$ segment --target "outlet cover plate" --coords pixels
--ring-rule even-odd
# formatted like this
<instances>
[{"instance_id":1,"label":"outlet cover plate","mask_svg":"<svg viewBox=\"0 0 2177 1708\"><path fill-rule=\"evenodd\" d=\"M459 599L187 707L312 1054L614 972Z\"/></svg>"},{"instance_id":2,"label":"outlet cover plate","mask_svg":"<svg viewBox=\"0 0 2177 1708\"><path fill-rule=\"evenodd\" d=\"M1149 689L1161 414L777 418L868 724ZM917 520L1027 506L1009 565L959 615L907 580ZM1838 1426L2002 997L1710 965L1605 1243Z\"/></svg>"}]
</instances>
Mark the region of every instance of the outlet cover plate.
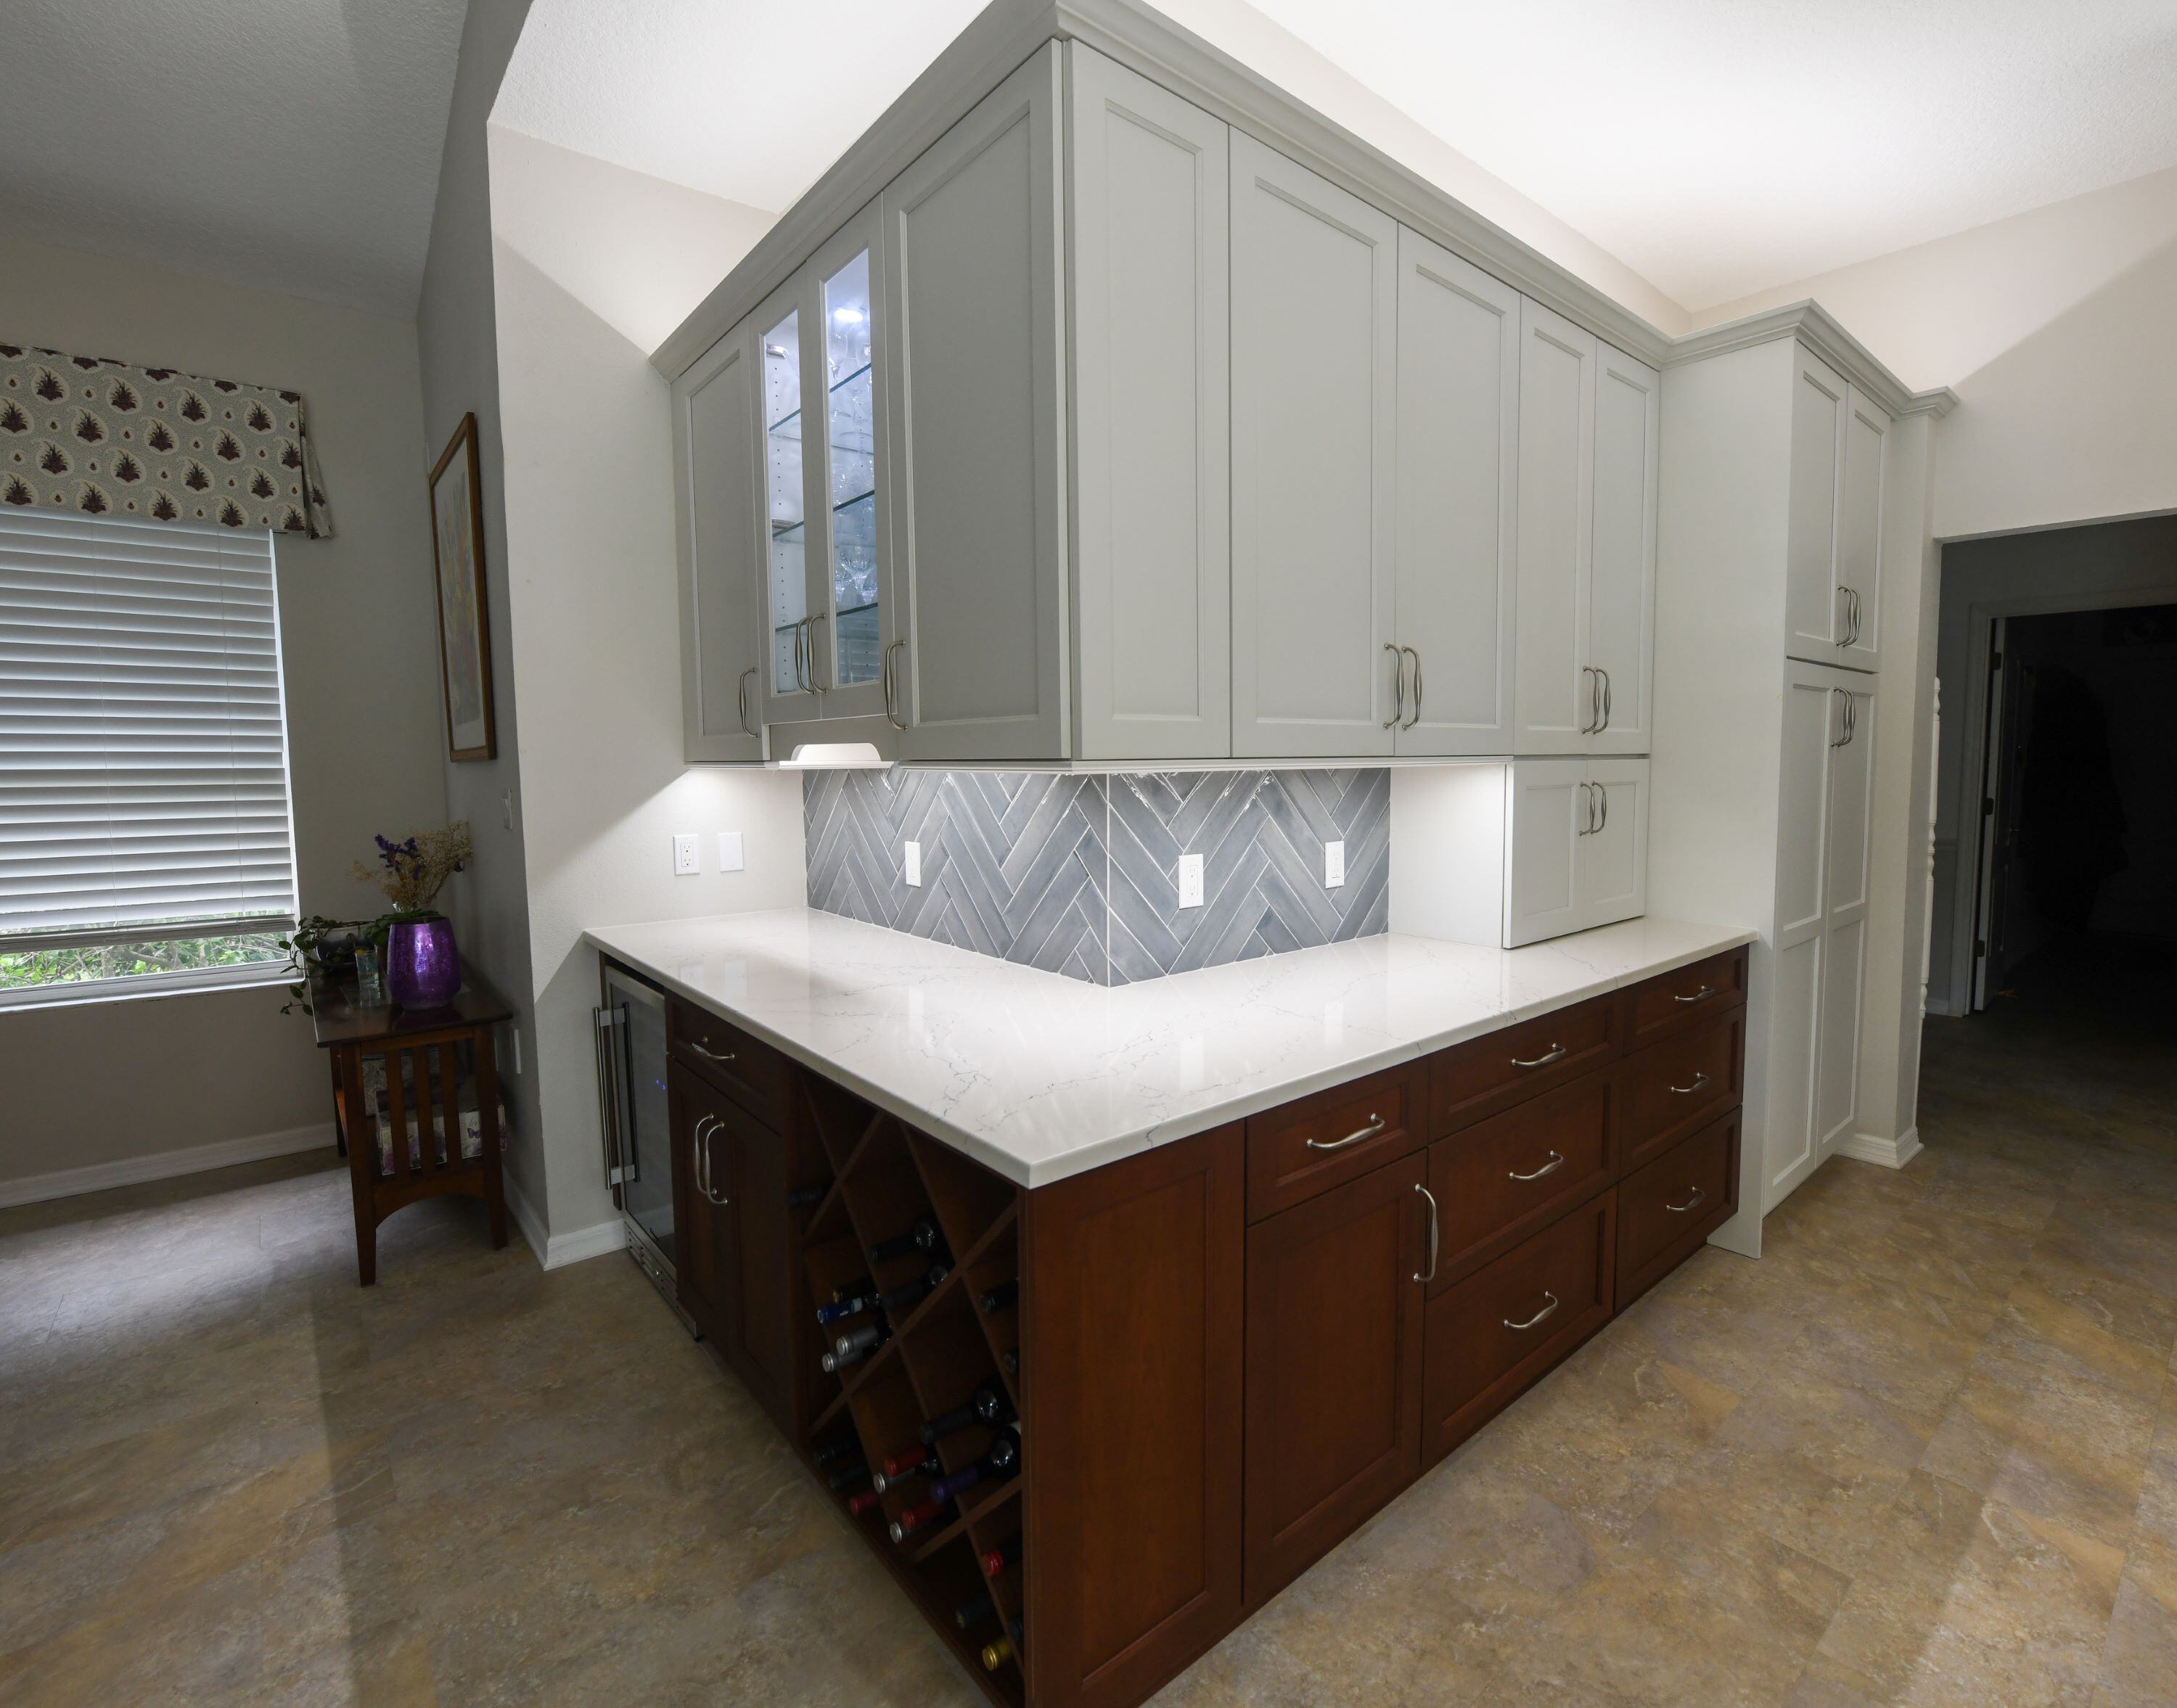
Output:
<instances>
[{"instance_id":1,"label":"outlet cover plate","mask_svg":"<svg viewBox=\"0 0 2177 1708\"><path fill-rule=\"evenodd\" d=\"M1325 842L1324 884L1326 888L1341 887L1345 881L1345 851L1342 839L1334 839Z\"/></svg>"},{"instance_id":2,"label":"outlet cover plate","mask_svg":"<svg viewBox=\"0 0 2177 1708\"><path fill-rule=\"evenodd\" d=\"M739 871L745 868L743 834L737 831L721 832L717 838L718 870L723 872Z\"/></svg>"},{"instance_id":3,"label":"outlet cover plate","mask_svg":"<svg viewBox=\"0 0 2177 1708\"><path fill-rule=\"evenodd\" d=\"M909 840L903 843L903 881L907 886L919 887L921 884L921 852L919 841Z\"/></svg>"},{"instance_id":4,"label":"outlet cover plate","mask_svg":"<svg viewBox=\"0 0 2177 1708\"><path fill-rule=\"evenodd\" d=\"M674 839L674 871L675 876L696 875L700 871L699 840L696 833L675 833Z\"/></svg>"},{"instance_id":5,"label":"outlet cover plate","mask_svg":"<svg viewBox=\"0 0 2177 1708\"><path fill-rule=\"evenodd\" d=\"M1182 909L1203 906L1203 858L1199 853L1181 855L1178 870L1179 905Z\"/></svg>"}]
</instances>

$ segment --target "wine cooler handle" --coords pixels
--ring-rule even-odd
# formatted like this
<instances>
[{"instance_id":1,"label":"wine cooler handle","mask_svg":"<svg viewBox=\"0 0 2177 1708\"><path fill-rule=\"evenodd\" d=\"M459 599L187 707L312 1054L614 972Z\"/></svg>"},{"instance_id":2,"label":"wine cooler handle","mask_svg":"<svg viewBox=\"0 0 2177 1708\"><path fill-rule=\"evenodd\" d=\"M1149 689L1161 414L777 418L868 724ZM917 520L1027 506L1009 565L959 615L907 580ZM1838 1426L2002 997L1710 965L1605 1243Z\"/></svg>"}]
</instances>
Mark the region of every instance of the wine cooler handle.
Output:
<instances>
[{"instance_id":1,"label":"wine cooler handle","mask_svg":"<svg viewBox=\"0 0 2177 1708\"><path fill-rule=\"evenodd\" d=\"M599 1006L592 1009L595 1023L596 1071L600 1105L601 1135L605 1179L608 1192L617 1192L620 1183L618 1082L611 1029L615 1022L614 1010Z\"/></svg>"},{"instance_id":2,"label":"wine cooler handle","mask_svg":"<svg viewBox=\"0 0 2177 1708\"><path fill-rule=\"evenodd\" d=\"M1518 1333L1536 1328L1556 1312L1560 1302L1555 1295L1546 1291L1543 1296L1547 1301L1541 1310L1524 1322L1515 1322L1509 1318L1503 1320L1503 1327Z\"/></svg>"},{"instance_id":3,"label":"wine cooler handle","mask_svg":"<svg viewBox=\"0 0 2177 1708\"><path fill-rule=\"evenodd\" d=\"M1426 1273L1416 1273L1411 1278L1416 1283L1433 1282L1438 1264L1440 1230L1437 1201L1425 1186L1416 1183L1413 1188L1427 1203L1429 1214L1428 1233L1428 1267Z\"/></svg>"},{"instance_id":4,"label":"wine cooler handle","mask_svg":"<svg viewBox=\"0 0 2177 1708\"><path fill-rule=\"evenodd\" d=\"M1541 1056L1530 1059L1511 1058L1511 1065L1522 1068L1532 1068L1549 1064L1563 1058L1568 1054L1567 1047L1559 1043L1553 1042Z\"/></svg>"},{"instance_id":5,"label":"wine cooler handle","mask_svg":"<svg viewBox=\"0 0 2177 1708\"><path fill-rule=\"evenodd\" d=\"M1333 1141L1324 1141L1312 1138L1304 1141L1307 1148L1322 1152L1337 1151L1373 1137L1386 1130L1387 1123L1380 1116L1372 1112L1366 1125L1341 1138Z\"/></svg>"}]
</instances>

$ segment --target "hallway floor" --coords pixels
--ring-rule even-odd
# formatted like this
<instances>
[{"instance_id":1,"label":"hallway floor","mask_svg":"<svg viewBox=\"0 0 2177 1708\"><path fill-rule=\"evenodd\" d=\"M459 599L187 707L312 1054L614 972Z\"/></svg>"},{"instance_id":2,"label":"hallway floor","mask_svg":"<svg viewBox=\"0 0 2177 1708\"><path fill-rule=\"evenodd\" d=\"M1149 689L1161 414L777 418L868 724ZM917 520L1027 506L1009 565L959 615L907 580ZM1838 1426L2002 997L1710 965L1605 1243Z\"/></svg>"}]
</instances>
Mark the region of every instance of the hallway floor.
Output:
<instances>
[{"instance_id":1,"label":"hallway floor","mask_svg":"<svg viewBox=\"0 0 2177 1708\"><path fill-rule=\"evenodd\" d=\"M1762 1263L1705 1251L1165 1691L1162 1708L1430 1705L2169 1705L2177 1696L2177 1058L2163 974L2141 965L2128 1008L2107 1002L2108 980L2060 968L1978 1020L1929 1023L1921 1155L1901 1173L1835 1160L1772 1217ZM805 1477L752 1405L619 1258L542 1274L522 1247L490 1252L472 1205L422 1205L386 1225L376 1290L356 1288L345 1176L312 1158L0 1212L0 1698L14 1705L226 1704L970 1705L981 1700Z\"/></svg>"}]
</instances>

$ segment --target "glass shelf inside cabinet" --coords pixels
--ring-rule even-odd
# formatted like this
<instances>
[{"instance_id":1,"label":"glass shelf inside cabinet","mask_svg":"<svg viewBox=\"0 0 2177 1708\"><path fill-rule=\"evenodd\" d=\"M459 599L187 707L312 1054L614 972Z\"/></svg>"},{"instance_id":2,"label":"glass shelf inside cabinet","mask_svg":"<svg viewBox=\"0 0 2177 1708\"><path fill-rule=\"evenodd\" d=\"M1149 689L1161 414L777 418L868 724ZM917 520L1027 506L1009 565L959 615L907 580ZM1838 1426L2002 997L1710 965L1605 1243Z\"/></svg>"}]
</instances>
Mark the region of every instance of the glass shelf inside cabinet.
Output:
<instances>
[{"instance_id":1,"label":"glass shelf inside cabinet","mask_svg":"<svg viewBox=\"0 0 2177 1708\"><path fill-rule=\"evenodd\" d=\"M809 614L801 412L800 342L797 314L790 314L763 336L763 357L766 471L770 540L769 598L774 636L772 664L775 691L794 692L802 686L803 672L796 668L795 631Z\"/></svg>"},{"instance_id":2,"label":"glass shelf inside cabinet","mask_svg":"<svg viewBox=\"0 0 2177 1708\"><path fill-rule=\"evenodd\" d=\"M829 575L829 599L836 617L836 679L841 685L876 680L881 664L878 606L874 385L872 370L873 313L869 253L865 249L824 281L822 294L827 393L825 402L828 499L832 507Z\"/></svg>"}]
</instances>

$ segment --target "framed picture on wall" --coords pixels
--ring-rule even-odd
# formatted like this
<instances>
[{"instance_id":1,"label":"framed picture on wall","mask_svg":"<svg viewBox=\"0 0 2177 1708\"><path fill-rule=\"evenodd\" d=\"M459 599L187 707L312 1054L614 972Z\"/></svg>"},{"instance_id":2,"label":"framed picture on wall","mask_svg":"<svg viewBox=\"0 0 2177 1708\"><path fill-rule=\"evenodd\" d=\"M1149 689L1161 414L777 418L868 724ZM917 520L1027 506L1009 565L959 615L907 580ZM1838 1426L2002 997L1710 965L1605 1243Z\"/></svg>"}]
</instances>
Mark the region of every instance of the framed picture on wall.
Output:
<instances>
[{"instance_id":1,"label":"framed picture on wall","mask_svg":"<svg viewBox=\"0 0 2177 1708\"><path fill-rule=\"evenodd\" d=\"M429 476L436 586L449 756L455 761L494 759L495 737L476 417L466 413Z\"/></svg>"}]
</instances>

